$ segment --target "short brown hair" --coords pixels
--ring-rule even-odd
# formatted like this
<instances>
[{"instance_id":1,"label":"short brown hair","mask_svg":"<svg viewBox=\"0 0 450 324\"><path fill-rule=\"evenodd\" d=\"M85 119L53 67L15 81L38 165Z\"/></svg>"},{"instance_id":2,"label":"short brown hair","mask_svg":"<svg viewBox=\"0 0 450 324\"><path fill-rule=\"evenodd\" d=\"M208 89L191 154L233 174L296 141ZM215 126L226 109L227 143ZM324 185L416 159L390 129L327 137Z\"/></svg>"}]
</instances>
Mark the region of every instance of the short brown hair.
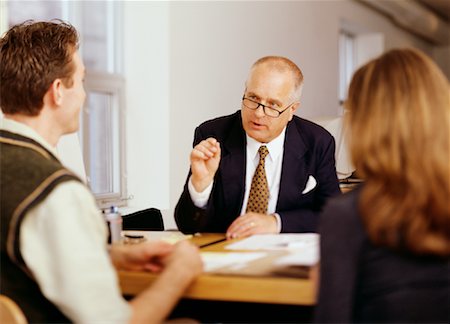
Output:
<instances>
[{"instance_id":1,"label":"short brown hair","mask_svg":"<svg viewBox=\"0 0 450 324\"><path fill-rule=\"evenodd\" d=\"M0 107L5 114L22 114L30 116L38 115L43 106L43 98L54 80L59 78L67 86L71 86L73 81L71 77L75 69L72 59L72 55L78 46L78 35L76 30L72 25L59 21L39 22L28 21L14 26L6 32L0 40Z\"/></svg>"},{"instance_id":2,"label":"short brown hair","mask_svg":"<svg viewBox=\"0 0 450 324\"><path fill-rule=\"evenodd\" d=\"M369 236L374 243L399 250L406 250L418 254L450 256L450 207L449 203L450 191L450 91L448 81L433 61L420 51L411 49L396 49L388 52L360 68L355 74L350 85L347 106L349 111L346 117L349 123L352 158L357 171L367 181L361 191L360 210Z\"/></svg>"}]
</instances>

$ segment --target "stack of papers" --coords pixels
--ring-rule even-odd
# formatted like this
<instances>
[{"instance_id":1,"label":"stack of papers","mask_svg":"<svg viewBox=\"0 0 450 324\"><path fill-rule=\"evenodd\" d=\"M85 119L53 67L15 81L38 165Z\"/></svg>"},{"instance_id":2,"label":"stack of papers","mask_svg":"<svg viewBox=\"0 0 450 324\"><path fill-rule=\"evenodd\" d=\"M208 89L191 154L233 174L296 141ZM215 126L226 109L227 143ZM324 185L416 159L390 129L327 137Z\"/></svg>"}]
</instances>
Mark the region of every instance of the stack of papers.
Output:
<instances>
[{"instance_id":1,"label":"stack of papers","mask_svg":"<svg viewBox=\"0 0 450 324\"><path fill-rule=\"evenodd\" d=\"M249 237L227 246L226 249L235 250L282 250L286 249L293 250L299 249L302 250L312 247L318 247L319 243L319 235L315 233L296 234L292 233L293 234L260 234Z\"/></svg>"},{"instance_id":2,"label":"stack of papers","mask_svg":"<svg viewBox=\"0 0 450 324\"><path fill-rule=\"evenodd\" d=\"M248 263L255 260L265 257L267 253L261 252L240 252L202 252L201 254L202 260L204 264L204 272L211 272L223 267L228 267L229 270L238 270L247 267Z\"/></svg>"},{"instance_id":3,"label":"stack of papers","mask_svg":"<svg viewBox=\"0 0 450 324\"><path fill-rule=\"evenodd\" d=\"M307 233L303 234L268 234L254 235L250 237L229 245L225 248L232 250L253 250L262 251L284 250L290 252L286 255L275 260L275 265L284 266L296 265L311 266L316 264L319 260L319 235L315 233Z\"/></svg>"}]
</instances>

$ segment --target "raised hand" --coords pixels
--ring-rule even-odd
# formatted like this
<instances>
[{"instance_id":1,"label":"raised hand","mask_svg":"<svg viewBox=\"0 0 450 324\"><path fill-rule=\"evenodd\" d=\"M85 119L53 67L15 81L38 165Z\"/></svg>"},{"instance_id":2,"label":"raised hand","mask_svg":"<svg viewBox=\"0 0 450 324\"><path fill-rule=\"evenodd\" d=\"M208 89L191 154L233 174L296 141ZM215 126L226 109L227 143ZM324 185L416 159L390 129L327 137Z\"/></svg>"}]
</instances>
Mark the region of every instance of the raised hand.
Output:
<instances>
[{"instance_id":1,"label":"raised hand","mask_svg":"<svg viewBox=\"0 0 450 324\"><path fill-rule=\"evenodd\" d=\"M201 192L210 185L218 168L220 160L221 153L220 144L216 139L212 138L207 139L202 141L194 147L190 155L191 168L192 174L191 180L194 187L197 192Z\"/></svg>"}]
</instances>

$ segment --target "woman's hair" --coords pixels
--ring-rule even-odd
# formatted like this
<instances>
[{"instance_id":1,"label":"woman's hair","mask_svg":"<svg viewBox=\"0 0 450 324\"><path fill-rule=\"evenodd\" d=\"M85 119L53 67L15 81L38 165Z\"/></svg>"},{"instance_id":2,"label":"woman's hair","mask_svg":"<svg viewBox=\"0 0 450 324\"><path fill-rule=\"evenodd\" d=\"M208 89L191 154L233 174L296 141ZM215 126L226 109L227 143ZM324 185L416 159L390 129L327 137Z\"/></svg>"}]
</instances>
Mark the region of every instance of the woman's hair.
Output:
<instances>
[{"instance_id":1,"label":"woman's hair","mask_svg":"<svg viewBox=\"0 0 450 324\"><path fill-rule=\"evenodd\" d=\"M346 121L349 126L349 138L352 158L358 173L365 181L362 191L359 206L370 239L376 244L390 247L399 250L407 250L416 254L450 256L450 89L448 81L433 61L418 50L408 49L396 49L386 53L362 67L356 72L352 80L346 105L349 110Z\"/></svg>"},{"instance_id":2,"label":"woman's hair","mask_svg":"<svg viewBox=\"0 0 450 324\"><path fill-rule=\"evenodd\" d=\"M28 21L12 27L0 40L0 105L3 112L7 114L22 114L32 116L38 115L43 106L43 97L55 79L61 79L65 86L71 87L73 81L72 76L75 70L71 57L78 46L78 34L74 27L61 21L43 22Z\"/></svg>"}]
</instances>

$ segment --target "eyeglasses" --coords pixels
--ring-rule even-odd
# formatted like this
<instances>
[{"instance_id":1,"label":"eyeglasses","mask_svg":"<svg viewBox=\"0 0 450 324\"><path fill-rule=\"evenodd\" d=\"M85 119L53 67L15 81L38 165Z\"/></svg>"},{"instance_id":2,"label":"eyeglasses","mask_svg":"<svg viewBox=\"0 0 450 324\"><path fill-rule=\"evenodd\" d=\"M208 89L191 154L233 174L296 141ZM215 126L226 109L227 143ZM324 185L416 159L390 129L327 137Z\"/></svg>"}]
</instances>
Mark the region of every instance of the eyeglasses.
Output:
<instances>
[{"instance_id":1,"label":"eyeglasses","mask_svg":"<svg viewBox=\"0 0 450 324\"><path fill-rule=\"evenodd\" d=\"M242 101L243 105L247 108L252 110L256 110L261 106L266 116L274 118L277 118L290 107L293 103L289 104L285 109L281 110L281 111L273 107L268 106L260 103L256 101L250 99L243 96Z\"/></svg>"}]
</instances>

